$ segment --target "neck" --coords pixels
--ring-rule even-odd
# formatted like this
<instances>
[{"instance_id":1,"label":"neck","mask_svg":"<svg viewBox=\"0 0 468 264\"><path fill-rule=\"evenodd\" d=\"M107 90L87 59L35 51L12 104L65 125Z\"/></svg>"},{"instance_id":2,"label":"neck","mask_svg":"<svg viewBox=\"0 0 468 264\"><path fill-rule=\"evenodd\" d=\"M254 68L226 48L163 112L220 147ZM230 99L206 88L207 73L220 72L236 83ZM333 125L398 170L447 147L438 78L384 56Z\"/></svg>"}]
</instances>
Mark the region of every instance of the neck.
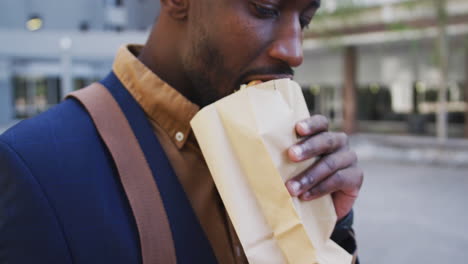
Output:
<instances>
[{"instance_id":1,"label":"neck","mask_svg":"<svg viewBox=\"0 0 468 264\"><path fill-rule=\"evenodd\" d=\"M140 61L144 64L161 79L167 83L183 95L190 100L192 96L190 91L191 83L185 74L181 61L181 48L183 41L181 41L179 37L181 29L171 23L166 23L164 17L160 17L158 21L155 25L144 47L138 57Z\"/></svg>"}]
</instances>

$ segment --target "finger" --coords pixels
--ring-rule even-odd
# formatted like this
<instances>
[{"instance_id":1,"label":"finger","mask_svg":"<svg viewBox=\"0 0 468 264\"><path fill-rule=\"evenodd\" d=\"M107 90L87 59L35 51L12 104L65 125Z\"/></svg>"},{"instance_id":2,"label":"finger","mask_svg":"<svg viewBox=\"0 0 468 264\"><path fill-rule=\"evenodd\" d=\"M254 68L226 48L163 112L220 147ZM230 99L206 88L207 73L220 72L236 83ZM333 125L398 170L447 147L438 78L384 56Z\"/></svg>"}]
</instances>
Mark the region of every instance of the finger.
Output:
<instances>
[{"instance_id":1,"label":"finger","mask_svg":"<svg viewBox=\"0 0 468 264\"><path fill-rule=\"evenodd\" d=\"M339 221L349 213L353 207L354 203L356 200L358 195L358 191L357 191L353 194L344 193L344 192L339 191L332 194L333 200L333 202L338 219L337 220Z\"/></svg>"},{"instance_id":2,"label":"finger","mask_svg":"<svg viewBox=\"0 0 468 264\"><path fill-rule=\"evenodd\" d=\"M351 166L357 162L357 156L355 152L351 151L340 151L322 158L302 173L288 181L287 186L292 196L298 196L311 189L328 177L332 175L338 171L346 168Z\"/></svg>"},{"instance_id":3,"label":"finger","mask_svg":"<svg viewBox=\"0 0 468 264\"><path fill-rule=\"evenodd\" d=\"M363 173L361 169L356 167L352 167L335 172L333 175L332 175L324 180L314 187L300 196L301 199L306 201L316 199L325 195L339 191L352 196L356 195L360 188L362 184L363 180Z\"/></svg>"},{"instance_id":4,"label":"finger","mask_svg":"<svg viewBox=\"0 0 468 264\"><path fill-rule=\"evenodd\" d=\"M324 132L317 135L311 137L289 148L288 152L289 158L293 161L297 162L312 158L324 154L331 153L335 151L348 145L348 136L344 133L328 132Z\"/></svg>"},{"instance_id":5,"label":"finger","mask_svg":"<svg viewBox=\"0 0 468 264\"><path fill-rule=\"evenodd\" d=\"M321 115L315 115L301 121L296 124L296 131L299 136L309 136L320 133L326 131L328 131L329 126L329 122L327 118L325 116Z\"/></svg>"}]
</instances>

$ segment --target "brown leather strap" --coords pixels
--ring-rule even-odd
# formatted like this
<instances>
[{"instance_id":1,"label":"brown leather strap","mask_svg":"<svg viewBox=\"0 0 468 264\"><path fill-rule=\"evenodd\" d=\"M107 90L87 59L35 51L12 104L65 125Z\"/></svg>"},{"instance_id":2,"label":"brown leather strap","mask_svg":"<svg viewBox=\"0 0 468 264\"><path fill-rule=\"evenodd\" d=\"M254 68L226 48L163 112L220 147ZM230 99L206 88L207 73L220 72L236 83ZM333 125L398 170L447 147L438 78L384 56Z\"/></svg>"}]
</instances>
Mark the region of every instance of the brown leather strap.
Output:
<instances>
[{"instance_id":1,"label":"brown leather strap","mask_svg":"<svg viewBox=\"0 0 468 264\"><path fill-rule=\"evenodd\" d=\"M128 122L118 104L108 90L99 83L94 83L88 87L69 94L67 98L72 97L81 102L90 115L100 135L112 156L118 170L120 179L130 204L137 226L141 245L143 264L177 264L174 245L170 226L158 188L145 157L135 136Z\"/></svg>"}]
</instances>

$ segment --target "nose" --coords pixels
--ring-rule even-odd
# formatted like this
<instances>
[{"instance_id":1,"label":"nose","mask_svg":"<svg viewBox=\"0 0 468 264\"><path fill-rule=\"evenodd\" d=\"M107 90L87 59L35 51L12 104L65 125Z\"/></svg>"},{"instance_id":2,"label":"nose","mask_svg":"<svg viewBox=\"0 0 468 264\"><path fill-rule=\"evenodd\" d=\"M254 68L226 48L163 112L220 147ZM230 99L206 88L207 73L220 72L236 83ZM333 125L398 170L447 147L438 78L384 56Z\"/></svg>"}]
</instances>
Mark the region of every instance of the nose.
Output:
<instances>
[{"instance_id":1,"label":"nose","mask_svg":"<svg viewBox=\"0 0 468 264\"><path fill-rule=\"evenodd\" d=\"M291 22L293 23L278 29L276 38L271 44L268 51L270 57L288 64L291 67L297 67L301 65L303 61L302 36L302 30L300 24L297 22Z\"/></svg>"}]
</instances>

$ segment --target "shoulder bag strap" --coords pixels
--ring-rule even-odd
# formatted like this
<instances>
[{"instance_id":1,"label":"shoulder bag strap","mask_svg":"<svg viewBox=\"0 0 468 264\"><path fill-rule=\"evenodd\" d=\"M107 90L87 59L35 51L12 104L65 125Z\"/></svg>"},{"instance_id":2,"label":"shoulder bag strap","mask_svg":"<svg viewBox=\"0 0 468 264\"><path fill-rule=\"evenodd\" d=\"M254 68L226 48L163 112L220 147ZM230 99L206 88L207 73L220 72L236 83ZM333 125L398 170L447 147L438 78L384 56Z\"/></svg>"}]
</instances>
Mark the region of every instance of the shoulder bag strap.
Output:
<instances>
[{"instance_id":1,"label":"shoulder bag strap","mask_svg":"<svg viewBox=\"0 0 468 264\"><path fill-rule=\"evenodd\" d=\"M140 239L143 264L173 264L177 263L174 245L168 218L157 185L141 148L124 114L118 104L108 90L102 84L94 83L92 85L72 93L67 96L77 99L86 109L91 117L102 139L106 145L116 165L121 181L135 218Z\"/></svg>"}]
</instances>

